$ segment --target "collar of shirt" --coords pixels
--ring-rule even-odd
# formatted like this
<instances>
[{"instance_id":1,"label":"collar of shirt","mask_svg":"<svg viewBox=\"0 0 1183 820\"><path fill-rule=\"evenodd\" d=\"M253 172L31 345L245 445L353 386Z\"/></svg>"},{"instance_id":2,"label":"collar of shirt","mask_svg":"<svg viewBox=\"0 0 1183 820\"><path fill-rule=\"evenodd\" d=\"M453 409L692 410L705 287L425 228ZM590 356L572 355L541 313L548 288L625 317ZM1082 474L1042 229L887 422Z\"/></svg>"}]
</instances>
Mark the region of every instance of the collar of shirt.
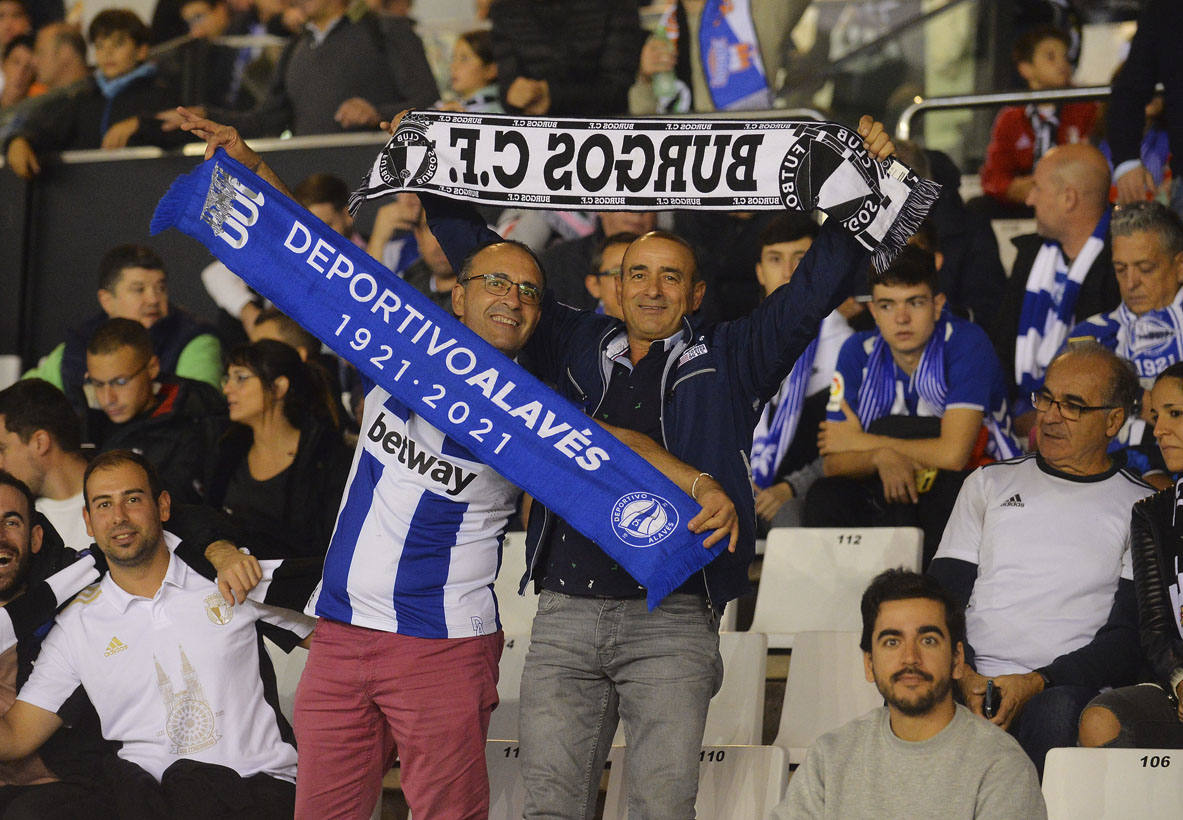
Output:
<instances>
[{"instance_id":1,"label":"collar of shirt","mask_svg":"<svg viewBox=\"0 0 1183 820\"><path fill-rule=\"evenodd\" d=\"M634 366L630 357L630 346L626 329L622 328L609 340L604 349L604 356L611 362L622 365L631 371ZM684 328L679 328L674 334L651 344L646 356L651 355L654 349L654 345L660 345L659 350L667 351L673 347L683 335Z\"/></svg>"},{"instance_id":2,"label":"collar of shirt","mask_svg":"<svg viewBox=\"0 0 1183 820\"><path fill-rule=\"evenodd\" d=\"M332 20L323 30L311 23L306 23L305 27L312 37L314 42L314 46L318 47L322 45L330 33L345 19L344 14Z\"/></svg>"},{"instance_id":3,"label":"collar of shirt","mask_svg":"<svg viewBox=\"0 0 1183 820\"><path fill-rule=\"evenodd\" d=\"M183 588L189 569L182 561L176 558L175 550L181 541L175 534L165 531L163 535L166 547L171 555L161 587L153 598L159 597L161 591L166 585L178 588ZM101 582L100 588L103 594L120 613L125 613L133 602L139 600L150 600L139 596L131 594L117 584L109 572Z\"/></svg>"}]
</instances>

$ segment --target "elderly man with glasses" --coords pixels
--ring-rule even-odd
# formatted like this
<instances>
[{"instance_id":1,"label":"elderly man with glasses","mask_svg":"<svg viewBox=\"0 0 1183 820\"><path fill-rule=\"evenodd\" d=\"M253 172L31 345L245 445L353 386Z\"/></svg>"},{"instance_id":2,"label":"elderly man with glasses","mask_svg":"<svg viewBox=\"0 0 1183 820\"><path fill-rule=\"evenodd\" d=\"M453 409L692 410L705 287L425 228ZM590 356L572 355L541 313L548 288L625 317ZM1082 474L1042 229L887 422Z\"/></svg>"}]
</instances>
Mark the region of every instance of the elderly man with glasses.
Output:
<instances>
[{"instance_id":1,"label":"elderly man with glasses","mask_svg":"<svg viewBox=\"0 0 1183 820\"><path fill-rule=\"evenodd\" d=\"M1041 771L1048 748L1076 745L1078 715L1099 689L1135 682L1140 656L1129 544L1131 506L1152 489L1125 468L1123 454L1110 455L1108 446L1132 412L1141 388L1131 366L1101 344L1087 340L1072 342L1050 363L1043 386L1030 396L1037 415L1037 453L981 467L965 480L930 571L961 602L967 604L967 671L960 683L968 707L1013 733ZM1000 696L987 699L988 688Z\"/></svg>"}]
</instances>

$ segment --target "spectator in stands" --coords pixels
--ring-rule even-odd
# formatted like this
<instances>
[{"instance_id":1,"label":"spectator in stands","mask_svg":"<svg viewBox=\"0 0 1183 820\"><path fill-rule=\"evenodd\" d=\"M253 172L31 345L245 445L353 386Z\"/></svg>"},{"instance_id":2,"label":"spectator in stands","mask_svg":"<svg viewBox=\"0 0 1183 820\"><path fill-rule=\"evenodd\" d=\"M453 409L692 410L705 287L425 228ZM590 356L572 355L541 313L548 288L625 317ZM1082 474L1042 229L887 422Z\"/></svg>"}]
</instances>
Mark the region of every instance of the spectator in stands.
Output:
<instances>
[{"instance_id":1,"label":"spectator in stands","mask_svg":"<svg viewBox=\"0 0 1183 820\"><path fill-rule=\"evenodd\" d=\"M4 79L0 96L0 108L8 107L45 92L45 87L37 82L33 56L34 41L31 35L21 35L9 41L0 51L0 71Z\"/></svg>"},{"instance_id":2,"label":"spectator in stands","mask_svg":"<svg viewBox=\"0 0 1183 820\"><path fill-rule=\"evenodd\" d=\"M494 56L497 62L502 103L507 111L532 115L573 116L600 116L625 113L628 109L628 89L636 72L644 34L640 29L636 3L631 0L571 0L562 3L531 0L499 0L490 7Z\"/></svg>"},{"instance_id":3,"label":"spectator in stands","mask_svg":"<svg viewBox=\"0 0 1183 820\"><path fill-rule=\"evenodd\" d=\"M595 312L623 320L623 311L620 301L620 288L618 284L621 278L623 258L628 246L639 237L633 233L616 233L604 238L602 246L592 261L594 273L588 273L585 279L585 286L588 293L596 302Z\"/></svg>"},{"instance_id":4,"label":"spectator in stands","mask_svg":"<svg viewBox=\"0 0 1183 820\"><path fill-rule=\"evenodd\" d=\"M1130 507L1153 490L1123 467L1123 458L1108 455L1109 443L1130 415L1140 388L1131 366L1094 341L1070 342L1048 367L1045 382L1033 398L1038 418L1038 452L1023 458L988 465L972 473L963 486L930 571L959 602L968 605L967 670L960 684L967 706L981 715L988 679L1001 691L1000 705L990 719L1016 736L1041 773L1048 748L1076 745L1079 713L1101 688L1132 683L1138 674L1137 617L1130 559Z\"/></svg>"},{"instance_id":5,"label":"spectator in stands","mask_svg":"<svg viewBox=\"0 0 1183 820\"><path fill-rule=\"evenodd\" d=\"M983 191L999 203L1013 209L1028 203L1028 197L1034 184L1032 170L1043 155L1056 145L1086 142L1092 131L1098 106L1090 101L1063 104L1045 103L1006 107L1000 111L995 121L981 175ZM1053 27L1043 26L1027 31L1014 45L1013 57L1018 71L1032 91L1065 88L1071 84L1072 66L1068 59L1069 38L1064 32Z\"/></svg>"},{"instance_id":6,"label":"spectator in stands","mask_svg":"<svg viewBox=\"0 0 1183 820\"><path fill-rule=\"evenodd\" d=\"M1177 487L1169 487L1134 504L1131 528L1131 552L1142 650L1153 671L1153 682L1110 690L1091 701L1080 718L1080 745L1155 748L1183 748L1183 613L1179 605L1179 568L1183 562L1175 510L1183 501ZM1183 470L1183 363L1175 363L1159 374L1149 399L1150 413L1167 468L1175 474Z\"/></svg>"},{"instance_id":7,"label":"spectator in stands","mask_svg":"<svg viewBox=\"0 0 1183 820\"><path fill-rule=\"evenodd\" d=\"M541 261L547 273L548 286L560 302L583 309L593 309L598 305L586 287L587 277L598 273L592 262L597 251L608 236L623 233L641 235L655 229L658 214L652 212L626 211L596 213L598 220L596 230L590 234L554 244L541 253Z\"/></svg>"},{"instance_id":8,"label":"spectator in stands","mask_svg":"<svg viewBox=\"0 0 1183 820\"><path fill-rule=\"evenodd\" d=\"M446 255L428 228L426 216L420 208L413 235L420 256L401 274L404 280L429 298L439 307L449 314L453 314L452 305L452 290L457 283L457 275Z\"/></svg>"},{"instance_id":9,"label":"spectator in stands","mask_svg":"<svg viewBox=\"0 0 1183 820\"><path fill-rule=\"evenodd\" d=\"M954 700L953 687L964 675L965 612L933 579L900 569L890 569L875 577L862 597L862 639L866 679L875 684L887 704L819 738L809 750L804 763L793 775L785 799L769 816L774 820L819 820L823 818L956 816L998 820L1046 818L1046 808L1034 767L1014 739L978 718Z\"/></svg>"},{"instance_id":10,"label":"spectator in stands","mask_svg":"<svg viewBox=\"0 0 1183 820\"><path fill-rule=\"evenodd\" d=\"M141 245L119 245L107 252L100 263L98 300L102 310L69 332L66 342L58 345L23 377L42 378L63 390L80 413L88 406L83 387L86 366L85 349L93 333L110 318L134 319L149 330L161 373L201 381L212 386L219 385L222 372L221 347L211 328L170 302L167 277L163 261L151 248Z\"/></svg>"},{"instance_id":11,"label":"spectator in stands","mask_svg":"<svg viewBox=\"0 0 1183 820\"><path fill-rule=\"evenodd\" d=\"M38 82L44 85L48 91L62 89L85 80L88 75L86 57L87 51L86 42L76 27L63 22L47 24L37 32L34 51L34 59Z\"/></svg>"},{"instance_id":12,"label":"spectator in stands","mask_svg":"<svg viewBox=\"0 0 1183 820\"><path fill-rule=\"evenodd\" d=\"M159 471L165 486L179 502L199 503L202 496L202 480L207 474L213 446L225 425L226 407L219 394L205 383L162 374L149 332L137 322L116 317L99 326L91 338L86 349L86 382L99 409L87 411L84 438L100 452L117 449L133 449L145 455Z\"/></svg>"},{"instance_id":13,"label":"spectator in stands","mask_svg":"<svg viewBox=\"0 0 1183 820\"><path fill-rule=\"evenodd\" d=\"M107 739L117 744L119 759L105 791L121 809L121 816L183 816L199 805L203 816L224 816L241 813L260 818L292 817L296 754L286 722L262 682L271 669L257 631L264 622L287 649L312 633L313 621L299 614L244 601L230 608L216 586L173 557L174 537L164 533L163 524L170 516L170 501L148 460L127 450L102 454L87 469L84 485L87 523L110 568L108 576L60 614L44 642L35 669L13 705L0 720L0 758L19 758L36 750L65 722L60 711L80 685L97 709ZM114 653L122 654L117 664L108 660Z\"/></svg>"},{"instance_id":14,"label":"spectator in stands","mask_svg":"<svg viewBox=\"0 0 1183 820\"><path fill-rule=\"evenodd\" d=\"M103 760L110 754L102 740L100 727L92 706L81 697L60 711L62 727L39 749L6 761L0 769L0 816L7 818L106 818L115 816L100 786ZM22 481L0 468L0 552L5 558L0 566L0 603L6 606L10 630L27 622L28 604L44 590L45 584L36 584L73 560L73 553L62 546L55 532L44 527L34 509L33 496ZM6 641L0 653L0 712L7 711L30 675L41 644L42 633L27 634L22 630L18 640ZM6 605L19 600L11 609Z\"/></svg>"},{"instance_id":15,"label":"spectator in stands","mask_svg":"<svg viewBox=\"0 0 1183 820\"><path fill-rule=\"evenodd\" d=\"M685 209L674 212L674 232L690 240L698 257L701 277L707 287L696 319L702 322L734 319L749 315L761 302L763 291L751 273L760 259L760 238L766 226L777 216L771 211L753 212Z\"/></svg>"},{"instance_id":16,"label":"spectator in stands","mask_svg":"<svg viewBox=\"0 0 1183 820\"><path fill-rule=\"evenodd\" d=\"M277 136L285 130L301 135L372 129L402 109L429 106L439 95L420 41L409 18L367 13L355 21L346 15L347 0L304 0L302 6L308 20L305 30L291 41L280 58L272 86L265 100L248 113L210 107L210 116L235 126L244 136ZM162 112L166 130L180 127L181 118L175 111ZM204 108L195 109L204 116Z\"/></svg>"},{"instance_id":17,"label":"spectator in stands","mask_svg":"<svg viewBox=\"0 0 1183 820\"><path fill-rule=\"evenodd\" d=\"M987 329L992 328L1006 285L1006 273L1001 262L997 240L988 220L980 214L967 209L958 192L960 173L949 157L941 152L925 149L909 141L897 141L898 156L919 175L940 182L943 186L939 197L927 216L933 241L928 249L941 257L938 266L942 291L951 310Z\"/></svg>"},{"instance_id":18,"label":"spectator in stands","mask_svg":"<svg viewBox=\"0 0 1183 820\"><path fill-rule=\"evenodd\" d=\"M1149 390L1159 373L1183 357L1183 289L1183 219L1165 206L1154 202L1138 201L1115 209L1110 225L1113 263L1122 300L1116 310L1094 316L1072 329L1069 338L1093 338L1134 365L1144 390ZM1117 441L1126 447L1128 464L1159 490L1172 483L1163 467L1151 434L1144 421L1132 420L1119 435Z\"/></svg>"},{"instance_id":19,"label":"spectator in stands","mask_svg":"<svg viewBox=\"0 0 1183 820\"><path fill-rule=\"evenodd\" d=\"M493 55L492 37L488 30L479 29L466 32L458 36L453 47L450 69L450 86L451 98L435 105L440 110L473 112L504 113L500 98L500 91L496 82L498 67Z\"/></svg>"},{"instance_id":20,"label":"spectator in stands","mask_svg":"<svg viewBox=\"0 0 1183 820\"><path fill-rule=\"evenodd\" d=\"M722 39L726 54L721 60L715 50L719 38L710 34L720 23L719 4L709 4L699 0L681 0L667 5L658 28L644 43L635 80L628 92L628 111L634 115L673 114L691 111L708 112L732 108L746 110L770 108L775 92L784 80L785 42L809 4L800 0L753 0L746 8L746 29L754 34L754 41L745 41L731 25L734 40ZM703 55L702 42L711 44L710 53ZM733 89L730 83L741 78L742 86ZM704 26L703 15L709 16Z\"/></svg>"},{"instance_id":21,"label":"spectator in stands","mask_svg":"<svg viewBox=\"0 0 1183 820\"><path fill-rule=\"evenodd\" d=\"M419 250L414 237L414 232L422 211L418 196L408 192L399 192L377 210L367 246L367 252L393 272L400 275L420 257Z\"/></svg>"},{"instance_id":22,"label":"spectator in stands","mask_svg":"<svg viewBox=\"0 0 1183 820\"><path fill-rule=\"evenodd\" d=\"M1114 309L1120 303L1120 292L1113 271L1109 238L1108 166L1099 150L1085 144L1055 147L1038 162L1028 202L1034 206L1037 232L1013 239L1018 251L994 328L994 344L1008 376L1018 386L1011 396L1017 434L1026 438L1036 419L1027 397L1041 385L1046 366L1068 338L1069 329L1090 316Z\"/></svg>"},{"instance_id":23,"label":"spectator in stands","mask_svg":"<svg viewBox=\"0 0 1183 820\"><path fill-rule=\"evenodd\" d=\"M863 309L853 298L849 298L823 321L819 334L797 361L775 396L765 405L754 433L751 461L756 495L756 513L769 526L796 526L800 524L801 504L813 482L823 474L817 446L818 425L826 418L825 409L840 348L853 331L846 320ZM787 212L769 223L761 237L761 257L756 266L757 278L767 297L790 280L800 261L811 246L819 231L819 226L810 214Z\"/></svg>"},{"instance_id":24,"label":"spectator in stands","mask_svg":"<svg viewBox=\"0 0 1183 820\"><path fill-rule=\"evenodd\" d=\"M0 48L4 47L14 39L20 36L32 33L33 29L26 3L22 0L0 0Z\"/></svg>"},{"instance_id":25,"label":"spectator in stands","mask_svg":"<svg viewBox=\"0 0 1183 820\"><path fill-rule=\"evenodd\" d=\"M183 136L163 134L154 114L158 111L177 102L177 92L160 78L154 65L146 62L148 29L135 13L126 9L106 9L94 17L88 29L88 39L95 49L97 68L88 84L76 93L65 96L32 114L6 145L7 163L18 176L28 180L40 172L39 153L73 149L119 148L129 145L175 146L183 142Z\"/></svg>"},{"instance_id":26,"label":"spectator in stands","mask_svg":"<svg viewBox=\"0 0 1183 820\"><path fill-rule=\"evenodd\" d=\"M246 30L231 31L232 17L228 0L181 0L180 14L192 39L169 52L161 61L167 61L171 70L179 75L177 84L184 92L179 99L187 104L202 104L238 111L251 109L258 102L244 84L244 74L256 50L249 48L237 49L218 44L216 39L233 34L245 34Z\"/></svg>"},{"instance_id":27,"label":"spectator in stands","mask_svg":"<svg viewBox=\"0 0 1183 820\"><path fill-rule=\"evenodd\" d=\"M882 275L872 279L870 311L878 329L849 337L839 352L824 423L817 437L825 476L814 483L805 499L805 526L920 526L925 532L924 560L926 565L935 551L966 472L992 458L1009 458L1021 452L1010 434L1010 419L1003 375L984 330L946 311L932 254L910 245Z\"/></svg>"},{"instance_id":28,"label":"spectator in stands","mask_svg":"<svg viewBox=\"0 0 1183 820\"><path fill-rule=\"evenodd\" d=\"M45 516L67 546L77 551L91 544L82 515L82 481L86 460L80 451L82 435L78 418L66 397L59 389L41 379L23 379L0 392L0 469L5 470L26 484L36 498L36 510Z\"/></svg>"},{"instance_id":29,"label":"spectator in stands","mask_svg":"<svg viewBox=\"0 0 1183 820\"><path fill-rule=\"evenodd\" d=\"M1119 204L1139 201L1155 195L1154 179L1140 159L1143 117L1142 113L1154 94L1157 83L1164 84L1164 106L1171 157L1170 165L1174 181L1171 197L1171 208L1183 215L1183 91L1183 76L1179 76L1183 60L1174 35L1183 19L1178 4L1167 0L1149 0L1143 6L1126 63L1113 82L1110 101L1108 139L1112 149Z\"/></svg>"},{"instance_id":30,"label":"spectator in stands","mask_svg":"<svg viewBox=\"0 0 1183 820\"><path fill-rule=\"evenodd\" d=\"M217 444L206 482L206 502L229 514L232 522L247 536L254 555L267 558L324 556L336 521L339 498L349 472L350 456L333 421L335 407L325 379L315 375L293 347L278 341L263 339L231 352L224 388L231 424Z\"/></svg>"}]
</instances>

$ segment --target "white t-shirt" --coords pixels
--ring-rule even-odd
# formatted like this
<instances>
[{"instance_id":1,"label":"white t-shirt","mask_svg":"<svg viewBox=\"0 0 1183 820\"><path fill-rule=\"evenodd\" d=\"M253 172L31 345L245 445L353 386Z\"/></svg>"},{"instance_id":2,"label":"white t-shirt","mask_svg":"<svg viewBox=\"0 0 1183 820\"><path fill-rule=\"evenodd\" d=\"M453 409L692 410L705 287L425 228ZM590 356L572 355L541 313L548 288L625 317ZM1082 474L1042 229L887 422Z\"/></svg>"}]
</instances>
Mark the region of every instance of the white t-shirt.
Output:
<instances>
[{"instance_id":1,"label":"white t-shirt","mask_svg":"<svg viewBox=\"0 0 1183 820\"><path fill-rule=\"evenodd\" d=\"M1070 476L1051 469L1033 454L1022 458L991 464L974 471L964 482L935 557L957 559L978 565L978 574L966 612L968 639L976 654L975 668L985 676L1030 672L1091 642L1110 614L1119 578L1131 580L1130 527L1132 504L1153 492L1151 487L1121 468L1088 478Z\"/></svg>"},{"instance_id":2,"label":"white t-shirt","mask_svg":"<svg viewBox=\"0 0 1183 820\"><path fill-rule=\"evenodd\" d=\"M32 675L17 698L55 713L81 684L99 714L104 738L120 743L119 756L144 768L158 780L169 766L180 758L227 766L246 778L259 772L294 783L296 772L296 749L281 738L279 704L267 701L261 677L257 621L267 621L302 638L311 633L315 620L297 613L248 601L229 608L214 585L173 556L160 589L152 599L129 595L108 576L83 591L60 613L43 644ZM176 537L166 533L165 537L176 547Z\"/></svg>"},{"instance_id":3,"label":"white t-shirt","mask_svg":"<svg viewBox=\"0 0 1183 820\"><path fill-rule=\"evenodd\" d=\"M85 549L93 543L93 539L87 532L83 515L84 499L81 491L76 496L63 500L58 500L42 497L36 498L35 509L47 518L64 542L65 546L77 551Z\"/></svg>"}]
</instances>

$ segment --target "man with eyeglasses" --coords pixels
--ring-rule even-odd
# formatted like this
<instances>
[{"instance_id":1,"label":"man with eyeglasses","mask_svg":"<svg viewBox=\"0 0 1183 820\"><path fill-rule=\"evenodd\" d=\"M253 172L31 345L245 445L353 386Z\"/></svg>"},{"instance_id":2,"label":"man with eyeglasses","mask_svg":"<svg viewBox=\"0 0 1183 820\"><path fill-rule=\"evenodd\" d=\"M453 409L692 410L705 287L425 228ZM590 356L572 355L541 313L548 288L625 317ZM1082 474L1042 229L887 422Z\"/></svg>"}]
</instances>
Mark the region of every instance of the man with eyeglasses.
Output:
<instances>
[{"instance_id":1,"label":"man with eyeglasses","mask_svg":"<svg viewBox=\"0 0 1183 820\"><path fill-rule=\"evenodd\" d=\"M1131 366L1094 340L1072 341L1049 365L1043 386L1030 397L1037 417L1037 453L984 466L966 478L930 571L961 603L967 603L967 673L960 683L968 707L1013 733L1041 772L1049 748L1076 745L1078 716L1099 689L1134 683L1141 662L1130 554L1130 507L1153 490L1124 467L1124 456L1107 452L1111 441L1132 412L1141 389ZM988 683L1001 695L996 706L984 703Z\"/></svg>"},{"instance_id":2,"label":"man with eyeglasses","mask_svg":"<svg viewBox=\"0 0 1183 820\"><path fill-rule=\"evenodd\" d=\"M584 283L587 292L596 302L595 312L623 320L623 314L618 293L614 283L619 277L626 248L640 236L630 232L620 232L606 237L592 260L592 270L585 276Z\"/></svg>"},{"instance_id":3,"label":"man with eyeglasses","mask_svg":"<svg viewBox=\"0 0 1183 820\"><path fill-rule=\"evenodd\" d=\"M817 438L825 476L814 483L805 498L804 526L919 526L924 532L924 563L932 558L966 472L989 459L1014 457L1020 450L1010 434L1010 418L1002 369L984 330L947 312L933 253L910 245L882 275L872 279L870 311L877 330L858 333L847 339L838 355L827 413Z\"/></svg>"},{"instance_id":4,"label":"man with eyeglasses","mask_svg":"<svg viewBox=\"0 0 1183 820\"><path fill-rule=\"evenodd\" d=\"M203 382L163 374L148 331L136 321L116 318L102 324L87 343L85 388L95 407L86 412L83 440L101 452L116 449L133 449L145 455L159 471L165 487L179 502L200 503L201 487L207 476L207 460L215 451L214 445L226 426L226 406L221 394Z\"/></svg>"}]
</instances>

